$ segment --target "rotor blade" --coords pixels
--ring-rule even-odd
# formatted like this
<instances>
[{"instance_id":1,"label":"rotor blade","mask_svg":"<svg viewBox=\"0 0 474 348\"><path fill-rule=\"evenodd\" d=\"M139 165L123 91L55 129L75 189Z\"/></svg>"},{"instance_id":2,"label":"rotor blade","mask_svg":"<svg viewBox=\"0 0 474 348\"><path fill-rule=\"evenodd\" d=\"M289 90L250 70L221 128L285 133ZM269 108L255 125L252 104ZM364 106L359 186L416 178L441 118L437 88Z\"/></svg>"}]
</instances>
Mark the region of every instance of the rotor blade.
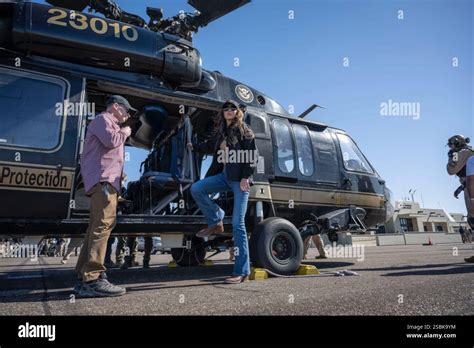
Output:
<instances>
[{"instance_id":1,"label":"rotor blade","mask_svg":"<svg viewBox=\"0 0 474 348\"><path fill-rule=\"evenodd\" d=\"M201 13L196 19L196 25L201 26L205 26L209 23L225 15L246 4L252 0L228 0L224 1L220 0L188 0L189 4L196 9Z\"/></svg>"},{"instance_id":2,"label":"rotor blade","mask_svg":"<svg viewBox=\"0 0 474 348\"><path fill-rule=\"evenodd\" d=\"M46 0L46 2L54 6L60 7L76 11L82 11L89 5L89 1L87 0Z\"/></svg>"}]
</instances>

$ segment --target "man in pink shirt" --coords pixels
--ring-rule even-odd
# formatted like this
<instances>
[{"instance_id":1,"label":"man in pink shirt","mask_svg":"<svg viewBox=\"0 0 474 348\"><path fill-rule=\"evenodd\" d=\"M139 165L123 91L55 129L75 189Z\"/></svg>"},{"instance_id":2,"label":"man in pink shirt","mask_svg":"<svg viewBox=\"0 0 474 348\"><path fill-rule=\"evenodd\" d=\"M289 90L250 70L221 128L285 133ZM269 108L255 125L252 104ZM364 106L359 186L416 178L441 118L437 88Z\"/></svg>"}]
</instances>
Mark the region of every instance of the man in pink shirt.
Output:
<instances>
[{"instance_id":1,"label":"man in pink shirt","mask_svg":"<svg viewBox=\"0 0 474 348\"><path fill-rule=\"evenodd\" d=\"M80 297L113 296L119 296L125 294L125 289L115 286L108 282L105 273L104 261L108 239L116 223L116 213L124 162L124 145L127 139L131 134L131 127L120 127L130 116L130 111L136 111L123 96L114 95L108 99L106 111L96 116L92 122L88 125L83 152L80 160L82 176L86 193L90 198L90 221L76 267L76 271L79 281L74 290Z\"/></svg>"}]
</instances>

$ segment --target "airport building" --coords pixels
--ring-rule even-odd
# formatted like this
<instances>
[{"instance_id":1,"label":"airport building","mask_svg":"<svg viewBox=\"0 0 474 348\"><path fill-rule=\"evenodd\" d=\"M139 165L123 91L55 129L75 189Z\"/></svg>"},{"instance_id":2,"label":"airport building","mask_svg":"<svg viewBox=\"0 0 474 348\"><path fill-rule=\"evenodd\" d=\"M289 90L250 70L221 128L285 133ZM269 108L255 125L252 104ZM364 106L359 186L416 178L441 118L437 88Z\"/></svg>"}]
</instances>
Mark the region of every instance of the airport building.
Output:
<instances>
[{"instance_id":1,"label":"airport building","mask_svg":"<svg viewBox=\"0 0 474 348\"><path fill-rule=\"evenodd\" d=\"M458 233L461 225L464 228L470 228L466 220L466 215L461 213L449 213L442 209L421 208L419 202L405 201L396 201L394 214L390 220L385 225L385 233L392 233L419 232L435 232Z\"/></svg>"}]
</instances>

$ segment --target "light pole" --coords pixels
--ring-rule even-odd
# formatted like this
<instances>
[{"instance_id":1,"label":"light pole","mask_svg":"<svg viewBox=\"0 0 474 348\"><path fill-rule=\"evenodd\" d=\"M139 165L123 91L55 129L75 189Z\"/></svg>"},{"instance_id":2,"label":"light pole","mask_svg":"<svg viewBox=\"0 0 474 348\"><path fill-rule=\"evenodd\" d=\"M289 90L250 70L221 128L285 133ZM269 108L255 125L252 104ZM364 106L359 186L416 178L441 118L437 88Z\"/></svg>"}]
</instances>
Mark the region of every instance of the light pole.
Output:
<instances>
[{"instance_id":1,"label":"light pole","mask_svg":"<svg viewBox=\"0 0 474 348\"><path fill-rule=\"evenodd\" d=\"M430 212L428 216L427 221L428 222L431 216L431 215L435 215L437 213L433 212Z\"/></svg>"},{"instance_id":2,"label":"light pole","mask_svg":"<svg viewBox=\"0 0 474 348\"><path fill-rule=\"evenodd\" d=\"M409 191L409 195L411 195L412 201L413 203L414 201L414 195L417 190L418 189L410 189Z\"/></svg>"}]
</instances>

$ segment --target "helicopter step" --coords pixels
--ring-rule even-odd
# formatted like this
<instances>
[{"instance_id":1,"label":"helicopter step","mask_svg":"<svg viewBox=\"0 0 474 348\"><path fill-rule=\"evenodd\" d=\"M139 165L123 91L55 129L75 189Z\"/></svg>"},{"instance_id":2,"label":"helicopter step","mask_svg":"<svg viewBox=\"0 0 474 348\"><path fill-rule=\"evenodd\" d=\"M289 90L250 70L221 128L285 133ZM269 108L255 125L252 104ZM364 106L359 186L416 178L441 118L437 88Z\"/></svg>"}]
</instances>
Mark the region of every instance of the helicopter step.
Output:
<instances>
[{"instance_id":1,"label":"helicopter step","mask_svg":"<svg viewBox=\"0 0 474 348\"><path fill-rule=\"evenodd\" d=\"M161 215L131 214L129 215L117 215L117 221L116 226L112 234L116 236L122 235L131 236L148 236L164 234L170 234L193 235L200 229L206 227L203 217L199 215ZM88 217L58 220L52 219L29 219L22 222L17 219L0 219L0 223L3 225L1 235L11 236L20 235L38 236L59 235L66 237L81 237L85 232L88 226L89 221ZM231 232L231 219L227 216L224 220L224 233Z\"/></svg>"}]
</instances>

